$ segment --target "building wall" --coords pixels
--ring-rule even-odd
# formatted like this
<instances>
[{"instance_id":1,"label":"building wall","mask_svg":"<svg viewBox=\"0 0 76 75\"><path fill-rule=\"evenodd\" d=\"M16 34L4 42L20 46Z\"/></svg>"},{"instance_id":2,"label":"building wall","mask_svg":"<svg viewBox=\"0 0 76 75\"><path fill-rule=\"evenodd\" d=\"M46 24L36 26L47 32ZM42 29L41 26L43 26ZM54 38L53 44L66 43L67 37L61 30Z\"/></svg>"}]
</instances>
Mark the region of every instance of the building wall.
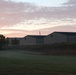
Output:
<instances>
[{"instance_id":1,"label":"building wall","mask_svg":"<svg viewBox=\"0 0 76 75\"><path fill-rule=\"evenodd\" d=\"M76 36L68 36L68 42L73 42L71 43L76 42Z\"/></svg>"},{"instance_id":2,"label":"building wall","mask_svg":"<svg viewBox=\"0 0 76 75\"><path fill-rule=\"evenodd\" d=\"M7 38L8 42L8 46L12 46L11 42L12 43L11 41L12 40Z\"/></svg>"},{"instance_id":3,"label":"building wall","mask_svg":"<svg viewBox=\"0 0 76 75\"><path fill-rule=\"evenodd\" d=\"M44 38L36 38L36 45L39 45L44 44Z\"/></svg>"},{"instance_id":4,"label":"building wall","mask_svg":"<svg viewBox=\"0 0 76 75\"><path fill-rule=\"evenodd\" d=\"M27 35L27 37L20 40L20 45L36 45L36 39L35 38L29 37Z\"/></svg>"},{"instance_id":5,"label":"building wall","mask_svg":"<svg viewBox=\"0 0 76 75\"><path fill-rule=\"evenodd\" d=\"M25 38L16 38L17 40L19 40L19 44L17 44L17 45L39 45L39 44L53 44L54 43L72 42L73 43L73 42L76 42L76 36L74 35L74 36L69 35L68 37L67 35L61 34L60 33L56 33L56 32L53 33L48 35L45 38L37 37L38 38L30 37L30 36L27 36ZM15 38L8 38L9 41L9 46L12 46L12 39L15 39ZM16 45L16 44L15 45Z\"/></svg>"},{"instance_id":6,"label":"building wall","mask_svg":"<svg viewBox=\"0 0 76 75\"><path fill-rule=\"evenodd\" d=\"M8 46L19 45L20 43L20 38L7 38L6 41L7 39L7 44Z\"/></svg>"},{"instance_id":7,"label":"building wall","mask_svg":"<svg viewBox=\"0 0 76 75\"><path fill-rule=\"evenodd\" d=\"M51 34L46 37L45 37L44 41L45 39L44 43L47 44L58 43L67 42L67 36L62 34L54 33Z\"/></svg>"},{"instance_id":8,"label":"building wall","mask_svg":"<svg viewBox=\"0 0 76 75\"><path fill-rule=\"evenodd\" d=\"M19 45L37 45L44 44L44 38L40 37L35 37L37 38L33 37L27 36L23 38L7 38L9 42L8 46ZM14 41L11 40L15 40L15 39L19 41L19 44L14 44Z\"/></svg>"}]
</instances>

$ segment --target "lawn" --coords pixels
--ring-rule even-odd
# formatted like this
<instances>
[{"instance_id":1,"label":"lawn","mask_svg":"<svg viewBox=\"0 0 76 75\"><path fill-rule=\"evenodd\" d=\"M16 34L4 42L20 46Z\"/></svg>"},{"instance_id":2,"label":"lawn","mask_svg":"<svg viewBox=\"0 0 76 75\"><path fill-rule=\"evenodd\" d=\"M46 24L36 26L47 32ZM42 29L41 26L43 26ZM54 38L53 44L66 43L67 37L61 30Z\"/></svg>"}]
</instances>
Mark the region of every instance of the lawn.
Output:
<instances>
[{"instance_id":1,"label":"lawn","mask_svg":"<svg viewBox=\"0 0 76 75\"><path fill-rule=\"evenodd\" d=\"M10 50L12 51L0 51L0 75L76 75L76 56L56 56L42 55L38 53L38 54L33 52L29 52L28 50L28 52L24 51L14 51Z\"/></svg>"}]
</instances>

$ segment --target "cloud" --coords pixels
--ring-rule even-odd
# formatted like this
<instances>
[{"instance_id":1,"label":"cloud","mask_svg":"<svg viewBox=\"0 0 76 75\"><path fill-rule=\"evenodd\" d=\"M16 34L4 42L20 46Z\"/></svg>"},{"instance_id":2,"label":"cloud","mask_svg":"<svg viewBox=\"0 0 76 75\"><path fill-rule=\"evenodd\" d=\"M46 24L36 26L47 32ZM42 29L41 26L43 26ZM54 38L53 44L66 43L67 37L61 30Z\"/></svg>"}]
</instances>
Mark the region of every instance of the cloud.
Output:
<instances>
[{"instance_id":1,"label":"cloud","mask_svg":"<svg viewBox=\"0 0 76 75\"><path fill-rule=\"evenodd\" d=\"M25 11L31 11L29 10L33 9L33 5L32 5L29 3L20 3L22 2L17 3L10 1L0 0L0 26L7 26L16 24L24 20L25 19L26 19L27 12Z\"/></svg>"},{"instance_id":2,"label":"cloud","mask_svg":"<svg viewBox=\"0 0 76 75\"><path fill-rule=\"evenodd\" d=\"M64 5L71 6L76 6L76 0L68 0L68 2L63 4L66 4Z\"/></svg>"},{"instance_id":3,"label":"cloud","mask_svg":"<svg viewBox=\"0 0 76 75\"><path fill-rule=\"evenodd\" d=\"M76 1L74 0L69 0L68 2L64 3L62 7L50 7L42 6L44 7L40 6L42 7L37 6L34 4L29 3L25 2L24 3L22 2L14 2L10 0L0 0L0 26L3 27L3 26L12 27L12 26L17 28L18 26L23 24L23 27L26 27L26 25L34 25L32 24L37 25L45 25L47 28L49 24L51 28L52 26L52 25L56 24L55 26L59 24L60 22L64 24L61 25L65 24L62 22L66 22L66 23L65 25L74 23L73 24L75 25L76 24L75 19L76 21L76 14L75 16L76 12ZM57 22L52 22L55 20ZM39 21L41 20L42 22ZM43 20L44 19L46 20Z\"/></svg>"}]
</instances>

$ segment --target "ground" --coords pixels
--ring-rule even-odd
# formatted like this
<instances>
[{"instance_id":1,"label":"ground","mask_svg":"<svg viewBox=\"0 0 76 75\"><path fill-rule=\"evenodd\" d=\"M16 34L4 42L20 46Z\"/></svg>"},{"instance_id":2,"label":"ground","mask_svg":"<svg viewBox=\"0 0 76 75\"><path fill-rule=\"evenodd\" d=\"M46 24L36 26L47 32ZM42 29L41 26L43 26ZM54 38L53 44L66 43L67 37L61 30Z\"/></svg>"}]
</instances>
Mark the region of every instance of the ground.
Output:
<instances>
[{"instance_id":1,"label":"ground","mask_svg":"<svg viewBox=\"0 0 76 75\"><path fill-rule=\"evenodd\" d=\"M39 53L27 51L23 51L19 50L21 51L16 50L18 51L12 50L3 50L1 51L0 52L0 75L76 75L76 56L56 56L42 55Z\"/></svg>"}]
</instances>

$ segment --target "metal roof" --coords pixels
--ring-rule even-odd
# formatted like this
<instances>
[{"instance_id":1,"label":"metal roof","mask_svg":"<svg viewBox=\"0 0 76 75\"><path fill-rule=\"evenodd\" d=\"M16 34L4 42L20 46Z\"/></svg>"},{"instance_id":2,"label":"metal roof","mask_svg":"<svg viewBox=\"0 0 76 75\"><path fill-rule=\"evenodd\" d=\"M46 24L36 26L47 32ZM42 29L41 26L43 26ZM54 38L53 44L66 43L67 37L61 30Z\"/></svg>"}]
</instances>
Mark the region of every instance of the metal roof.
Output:
<instances>
[{"instance_id":1,"label":"metal roof","mask_svg":"<svg viewBox=\"0 0 76 75\"><path fill-rule=\"evenodd\" d=\"M28 37L39 38L43 38L47 36L44 35L28 35L24 37Z\"/></svg>"},{"instance_id":2,"label":"metal roof","mask_svg":"<svg viewBox=\"0 0 76 75\"><path fill-rule=\"evenodd\" d=\"M70 36L76 36L76 32L55 32L53 33L57 33Z\"/></svg>"}]
</instances>

